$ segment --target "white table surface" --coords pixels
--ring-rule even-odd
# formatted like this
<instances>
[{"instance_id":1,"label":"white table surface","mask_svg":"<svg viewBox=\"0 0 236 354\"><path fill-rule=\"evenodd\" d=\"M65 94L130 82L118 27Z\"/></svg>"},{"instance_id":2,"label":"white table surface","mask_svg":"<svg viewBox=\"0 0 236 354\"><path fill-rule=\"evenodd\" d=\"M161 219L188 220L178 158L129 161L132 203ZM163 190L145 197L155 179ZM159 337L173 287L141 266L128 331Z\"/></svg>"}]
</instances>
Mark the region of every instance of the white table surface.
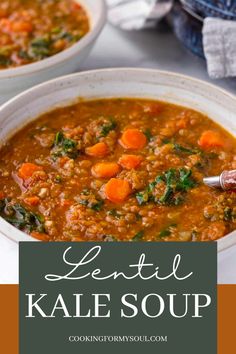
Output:
<instances>
[{"instance_id":1,"label":"white table surface","mask_svg":"<svg viewBox=\"0 0 236 354\"><path fill-rule=\"evenodd\" d=\"M182 73L188 75L211 82L224 88L236 94L236 79L218 80L210 80L207 74L205 62L201 59L188 52L174 37L170 31L151 30L147 30L140 32L124 32L107 25L102 33L89 57L82 66L82 70L87 70L99 68L116 67L131 67L154 68ZM18 283L18 245L9 240L2 237L0 240L0 284L9 283ZM234 248L220 254L218 258L218 283L236 283L236 246Z\"/></svg>"}]
</instances>

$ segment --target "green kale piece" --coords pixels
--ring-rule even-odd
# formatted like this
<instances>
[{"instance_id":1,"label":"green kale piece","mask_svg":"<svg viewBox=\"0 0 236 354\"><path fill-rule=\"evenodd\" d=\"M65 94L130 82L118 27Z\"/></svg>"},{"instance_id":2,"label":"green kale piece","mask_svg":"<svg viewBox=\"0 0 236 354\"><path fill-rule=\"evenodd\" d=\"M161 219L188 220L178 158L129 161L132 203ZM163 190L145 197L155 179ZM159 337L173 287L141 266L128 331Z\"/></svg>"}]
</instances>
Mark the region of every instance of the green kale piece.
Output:
<instances>
[{"instance_id":1,"label":"green kale piece","mask_svg":"<svg viewBox=\"0 0 236 354\"><path fill-rule=\"evenodd\" d=\"M18 203L13 204L10 198L7 198L0 200L0 216L6 220L8 222L17 228L26 232L29 232L36 231L40 233L44 233L45 231L44 222L44 218L40 215L34 213L28 210Z\"/></svg>"},{"instance_id":2,"label":"green kale piece","mask_svg":"<svg viewBox=\"0 0 236 354\"><path fill-rule=\"evenodd\" d=\"M65 137L63 133L62 132L58 132L55 137L54 143L53 145L52 154L53 158L61 157L63 156L67 156L72 159L76 159L77 158L79 154L79 150L77 148L77 143L76 141Z\"/></svg>"},{"instance_id":3,"label":"green kale piece","mask_svg":"<svg viewBox=\"0 0 236 354\"><path fill-rule=\"evenodd\" d=\"M138 192L135 196L140 206L148 202L152 201L158 204L163 205L180 205L184 200L184 195L188 190L193 188L196 186L196 182L192 177L192 171L183 167L178 169L170 169L166 171L162 174L156 177L156 179L147 186L144 191ZM154 192L157 186L161 182L165 184L165 190L162 196L157 197Z\"/></svg>"}]
</instances>

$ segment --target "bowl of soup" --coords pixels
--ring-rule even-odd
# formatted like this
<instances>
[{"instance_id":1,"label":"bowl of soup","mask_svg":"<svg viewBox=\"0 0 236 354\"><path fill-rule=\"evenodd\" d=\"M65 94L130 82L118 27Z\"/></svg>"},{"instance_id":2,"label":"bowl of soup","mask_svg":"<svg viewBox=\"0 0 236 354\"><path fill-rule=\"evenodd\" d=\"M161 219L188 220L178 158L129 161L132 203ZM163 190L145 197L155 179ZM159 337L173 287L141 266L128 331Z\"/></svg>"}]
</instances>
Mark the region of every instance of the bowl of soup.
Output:
<instances>
[{"instance_id":1,"label":"bowl of soup","mask_svg":"<svg viewBox=\"0 0 236 354\"><path fill-rule=\"evenodd\" d=\"M11 97L36 84L61 75L68 74L78 69L83 61L88 55L104 25L106 20L106 8L103 0L43 0L45 1L37 0L3 0L0 4L0 103L2 103Z\"/></svg>"},{"instance_id":2,"label":"bowl of soup","mask_svg":"<svg viewBox=\"0 0 236 354\"><path fill-rule=\"evenodd\" d=\"M166 242L197 242L218 241L220 251L236 243L236 193L208 188L203 183L203 177L220 174L224 170L236 169L235 111L236 107L235 97L212 85L181 75L160 71L140 69L108 69L80 73L53 80L26 91L2 106L0 110L0 137L1 141L0 164L0 231L2 235L17 241L39 240L45 241Z\"/></svg>"}]
</instances>

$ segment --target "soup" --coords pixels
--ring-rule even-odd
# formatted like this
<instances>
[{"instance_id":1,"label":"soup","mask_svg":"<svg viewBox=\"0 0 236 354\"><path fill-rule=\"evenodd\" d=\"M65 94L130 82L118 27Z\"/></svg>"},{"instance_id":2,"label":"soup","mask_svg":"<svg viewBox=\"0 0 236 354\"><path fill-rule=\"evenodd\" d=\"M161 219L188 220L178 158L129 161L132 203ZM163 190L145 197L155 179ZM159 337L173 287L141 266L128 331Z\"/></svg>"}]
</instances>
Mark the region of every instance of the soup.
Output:
<instances>
[{"instance_id":1,"label":"soup","mask_svg":"<svg viewBox=\"0 0 236 354\"><path fill-rule=\"evenodd\" d=\"M3 0L0 4L0 69L5 69L19 66L35 62L49 57L62 51L71 46L82 38L89 30L89 22L88 17L83 7L73 0Z\"/></svg>"},{"instance_id":2,"label":"soup","mask_svg":"<svg viewBox=\"0 0 236 354\"><path fill-rule=\"evenodd\" d=\"M1 148L0 167L0 215L14 226L40 240L49 241L209 241L218 239L236 229L236 193L212 189L203 184L203 177L220 174L223 170L236 169L236 143L235 138L203 114L187 108L163 102L149 100L120 98L89 101L81 100L70 106L56 109L43 115L29 124L17 133Z\"/></svg>"}]
</instances>

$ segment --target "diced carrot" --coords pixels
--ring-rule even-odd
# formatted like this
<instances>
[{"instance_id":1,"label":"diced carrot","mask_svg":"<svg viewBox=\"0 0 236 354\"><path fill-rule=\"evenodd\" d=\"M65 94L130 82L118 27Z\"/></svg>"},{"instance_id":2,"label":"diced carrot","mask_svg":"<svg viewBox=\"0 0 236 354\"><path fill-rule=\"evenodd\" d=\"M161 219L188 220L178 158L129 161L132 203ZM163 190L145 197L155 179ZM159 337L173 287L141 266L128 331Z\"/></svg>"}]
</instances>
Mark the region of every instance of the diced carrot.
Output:
<instances>
[{"instance_id":1,"label":"diced carrot","mask_svg":"<svg viewBox=\"0 0 236 354\"><path fill-rule=\"evenodd\" d=\"M7 15L7 10L6 10L2 8L0 8L0 18L6 17Z\"/></svg>"},{"instance_id":2,"label":"diced carrot","mask_svg":"<svg viewBox=\"0 0 236 354\"><path fill-rule=\"evenodd\" d=\"M28 21L22 20L13 21L7 18L2 18L0 21L0 28L4 31L2 32L11 33L11 32L20 33L24 32L28 33L32 32L33 28L33 27L32 23Z\"/></svg>"},{"instance_id":3,"label":"diced carrot","mask_svg":"<svg viewBox=\"0 0 236 354\"><path fill-rule=\"evenodd\" d=\"M0 199L3 199L4 197L4 193L0 191Z\"/></svg>"},{"instance_id":4,"label":"diced carrot","mask_svg":"<svg viewBox=\"0 0 236 354\"><path fill-rule=\"evenodd\" d=\"M9 45L12 45L13 43L12 39L9 34L2 34L0 37L0 47L2 48ZM0 27L1 29L1 25L0 23Z\"/></svg>"},{"instance_id":5,"label":"diced carrot","mask_svg":"<svg viewBox=\"0 0 236 354\"><path fill-rule=\"evenodd\" d=\"M62 167L70 160L68 156L64 156L59 159L59 163L60 167Z\"/></svg>"},{"instance_id":6,"label":"diced carrot","mask_svg":"<svg viewBox=\"0 0 236 354\"><path fill-rule=\"evenodd\" d=\"M32 196L30 197L26 197L24 200L25 203L31 206L37 206L39 204L40 200L40 198L36 196Z\"/></svg>"},{"instance_id":7,"label":"diced carrot","mask_svg":"<svg viewBox=\"0 0 236 354\"><path fill-rule=\"evenodd\" d=\"M43 169L42 167L32 163L23 163L20 168L18 172L19 177L23 179L24 180L26 180L32 177L33 174L38 171L42 171Z\"/></svg>"},{"instance_id":8,"label":"diced carrot","mask_svg":"<svg viewBox=\"0 0 236 354\"><path fill-rule=\"evenodd\" d=\"M60 203L61 207L68 207L72 205L73 203L73 202L67 199L61 199Z\"/></svg>"},{"instance_id":9,"label":"diced carrot","mask_svg":"<svg viewBox=\"0 0 236 354\"><path fill-rule=\"evenodd\" d=\"M31 234L32 237L37 239L41 241L49 241L49 237L48 235L44 233L40 233L35 231L32 231Z\"/></svg>"},{"instance_id":10,"label":"diced carrot","mask_svg":"<svg viewBox=\"0 0 236 354\"><path fill-rule=\"evenodd\" d=\"M6 18L2 18L0 21L0 27L2 31L7 33L11 32L11 28L12 28L11 26L12 24L10 20Z\"/></svg>"},{"instance_id":11,"label":"diced carrot","mask_svg":"<svg viewBox=\"0 0 236 354\"><path fill-rule=\"evenodd\" d=\"M86 154L90 156L97 157L102 157L106 156L109 152L108 146L104 142L100 142L90 147L87 147L85 150Z\"/></svg>"},{"instance_id":12,"label":"diced carrot","mask_svg":"<svg viewBox=\"0 0 236 354\"><path fill-rule=\"evenodd\" d=\"M33 28L32 24L29 22L21 20L21 21L12 22L11 27L11 31L14 32L18 33L20 32L24 32L28 33L32 32Z\"/></svg>"},{"instance_id":13,"label":"diced carrot","mask_svg":"<svg viewBox=\"0 0 236 354\"><path fill-rule=\"evenodd\" d=\"M186 118L181 118L180 120L179 118L176 122L176 125L178 129L183 129L187 128L188 124L188 122Z\"/></svg>"},{"instance_id":14,"label":"diced carrot","mask_svg":"<svg viewBox=\"0 0 236 354\"><path fill-rule=\"evenodd\" d=\"M139 166L143 159L142 156L138 155L125 155L125 154L121 156L119 160L119 163L123 168L128 169L128 170L137 168Z\"/></svg>"},{"instance_id":15,"label":"diced carrot","mask_svg":"<svg viewBox=\"0 0 236 354\"><path fill-rule=\"evenodd\" d=\"M120 140L119 141L122 146L127 149L142 149L145 145L147 143L147 139L144 133L137 129L128 129L124 131Z\"/></svg>"},{"instance_id":16,"label":"diced carrot","mask_svg":"<svg viewBox=\"0 0 236 354\"><path fill-rule=\"evenodd\" d=\"M91 171L94 177L99 178L108 178L116 176L119 172L120 171L120 167L117 163L113 162L100 162L102 163L97 163L92 167Z\"/></svg>"},{"instance_id":17,"label":"diced carrot","mask_svg":"<svg viewBox=\"0 0 236 354\"><path fill-rule=\"evenodd\" d=\"M128 181L116 178L111 178L105 186L104 191L107 199L108 199L114 203L120 203L122 202L131 194L132 190L130 185Z\"/></svg>"},{"instance_id":18,"label":"diced carrot","mask_svg":"<svg viewBox=\"0 0 236 354\"><path fill-rule=\"evenodd\" d=\"M153 103L150 103L144 106L144 110L145 114L146 112L153 116L156 116L161 112L162 108L160 104L155 102L151 102Z\"/></svg>"},{"instance_id":19,"label":"diced carrot","mask_svg":"<svg viewBox=\"0 0 236 354\"><path fill-rule=\"evenodd\" d=\"M74 11L78 10L77 11L81 9L81 5L76 1L73 1L71 5L72 6L72 10Z\"/></svg>"},{"instance_id":20,"label":"diced carrot","mask_svg":"<svg viewBox=\"0 0 236 354\"><path fill-rule=\"evenodd\" d=\"M56 40L53 44L53 48L58 51L62 50L66 47L67 43L68 42L64 39L60 39Z\"/></svg>"},{"instance_id":21,"label":"diced carrot","mask_svg":"<svg viewBox=\"0 0 236 354\"><path fill-rule=\"evenodd\" d=\"M225 143L224 142L221 135L218 132L209 130L208 131L204 131L201 136L198 143L202 148L219 147L223 147Z\"/></svg>"}]
</instances>

